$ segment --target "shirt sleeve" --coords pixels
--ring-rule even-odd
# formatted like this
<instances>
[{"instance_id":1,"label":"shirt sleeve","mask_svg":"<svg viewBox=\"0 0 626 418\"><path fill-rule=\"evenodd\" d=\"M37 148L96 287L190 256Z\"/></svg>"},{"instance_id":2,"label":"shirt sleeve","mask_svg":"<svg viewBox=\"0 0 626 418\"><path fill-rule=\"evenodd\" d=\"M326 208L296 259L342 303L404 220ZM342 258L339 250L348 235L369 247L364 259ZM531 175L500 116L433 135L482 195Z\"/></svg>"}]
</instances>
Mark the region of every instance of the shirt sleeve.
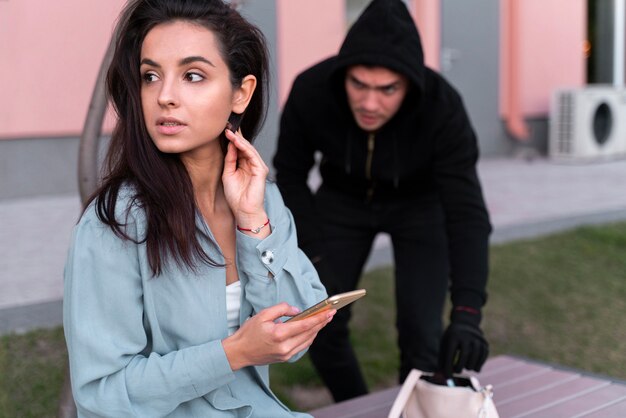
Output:
<instances>
[{"instance_id":1,"label":"shirt sleeve","mask_svg":"<svg viewBox=\"0 0 626 418\"><path fill-rule=\"evenodd\" d=\"M99 417L144 416L156 417L166 415L182 403L201 396L233 380L234 376L219 340L170 352L163 355L150 352L149 341L143 322L143 292L140 251L141 245L120 238L108 227L98 221L92 206L74 230L73 239L65 269L64 300L64 327L70 362L70 371L74 398L81 416ZM131 220L127 225L127 231L131 237L137 237L136 224Z\"/></svg>"},{"instance_id":2,"label":"shirt sleeve","mask_svg":"<svg viewBox=\"0 0 626 418\"><path fill-rule=\"evenodd\" d=\"M304 253L299 249L295 224L290 211L286 208L276 185L268 182L266 196L266 209L271 222L272 233L262 241L237 231L238 267L247 302L251 304L253 313L282 302L304 309L328 296L313 265ZM300 357L304 352L295 357Z\"/></svg>"}]
</instances>

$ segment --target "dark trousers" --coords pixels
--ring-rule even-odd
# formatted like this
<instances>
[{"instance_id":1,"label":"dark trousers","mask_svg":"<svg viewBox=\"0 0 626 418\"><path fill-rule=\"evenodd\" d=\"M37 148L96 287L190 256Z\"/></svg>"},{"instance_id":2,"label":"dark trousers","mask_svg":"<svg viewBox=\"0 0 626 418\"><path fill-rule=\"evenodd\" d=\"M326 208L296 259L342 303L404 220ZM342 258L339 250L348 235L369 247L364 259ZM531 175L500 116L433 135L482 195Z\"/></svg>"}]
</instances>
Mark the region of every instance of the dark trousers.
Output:
<instances>
[{"instance_id":1,"label":"dark trousers","mask_svg":"<svg viewBox=\"0 0 626 418\"><path fill-rule=\"evenodd\" d=\"M439 343L442 332L442 312L447 291L449 273L444 219L441 206L437 201L402 200L366 202L362 199L347 197L323 187L316 193L316 205L323 222L327 273L320 270L321 279L330 295L356 289L375 237L379 232L389 233L392 242L395 267L396 324L400 353L400 381L404 380L413 367L425 371L433 371L437 366ZM313 364L336 401L348 399L367 393L367 388L356 357L349 339L349 322L352 310L349 306L339 310L332 321L318 335L309 351ZM367 304L367 296L358 303Z\"/></svg>"}]
</instances>

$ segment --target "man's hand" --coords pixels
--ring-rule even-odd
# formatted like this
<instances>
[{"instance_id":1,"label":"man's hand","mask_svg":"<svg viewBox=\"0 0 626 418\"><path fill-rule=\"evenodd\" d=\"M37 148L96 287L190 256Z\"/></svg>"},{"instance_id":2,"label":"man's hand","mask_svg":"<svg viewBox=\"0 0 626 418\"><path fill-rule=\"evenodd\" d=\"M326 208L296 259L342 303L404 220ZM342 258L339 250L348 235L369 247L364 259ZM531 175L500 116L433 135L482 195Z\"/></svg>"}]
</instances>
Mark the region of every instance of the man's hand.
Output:
<instances>
[{"instance_id":1,"label":"man's hand","mask_svg":"<svg viewBox=\"0 0 626 418\"><path fill-rule=\"evenodd\" d=\"M451 321L442 338L439 357L439 367L446 377L451 377L453 373L459 373L464 369L479 371L487 359L489 351L489 346L479 326L481 318L480 312L471 308L460 308L453 310L451 317Z\"/></svg>"}]
</instances>

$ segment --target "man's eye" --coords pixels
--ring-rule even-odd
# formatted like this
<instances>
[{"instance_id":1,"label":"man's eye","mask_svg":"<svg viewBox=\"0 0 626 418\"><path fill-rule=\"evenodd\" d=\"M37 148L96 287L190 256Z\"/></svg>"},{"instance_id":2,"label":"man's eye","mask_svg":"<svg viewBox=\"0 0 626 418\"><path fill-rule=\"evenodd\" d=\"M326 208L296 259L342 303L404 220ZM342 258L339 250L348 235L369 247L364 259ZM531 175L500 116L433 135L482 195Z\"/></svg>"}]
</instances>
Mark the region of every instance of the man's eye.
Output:
<instances>
[{"instance_id":1,"label":"man's eye","mask_svg":"<svg viewBox=\"0 0 626 418\"><path fill-rule=\"evenodd\" d=\"M192 72L185 74L185 78L187 81L194 82L198 82L204 80L204 77L196 73L190 73Z\"/></svg>"},{"instance_id":2,"label":"man's eye","mask_svg":"<svg viewBox=\"0 0 626 418\"><path fill-rule=\"evenodd\" d=\"M366 88L366 85L355 80L352 80L352 83L355 89L360 90L362 90Z\"/></svg>"},{"instance_id":3,"label":"man's eye","mask_svg":"<svg viewBox=\"0 0 626 418\"><path fill-rule=\"evenodd\" d=\"M152 73L145 73L142 77L144 82L146 83L150 83L156 80L157 78L156 74Z\"/></svg>"},{"instance_id":4,"label":"man's eye","mask_svg":"<svg viewBox=\"0 0 626 418\"><path fill-rule=\"evenodd\" d=\"M398 89L398 87L396 86L387 86L382 89L383 94L387 95L391 95L395 93Z\"/></svg>"}]
</instances>

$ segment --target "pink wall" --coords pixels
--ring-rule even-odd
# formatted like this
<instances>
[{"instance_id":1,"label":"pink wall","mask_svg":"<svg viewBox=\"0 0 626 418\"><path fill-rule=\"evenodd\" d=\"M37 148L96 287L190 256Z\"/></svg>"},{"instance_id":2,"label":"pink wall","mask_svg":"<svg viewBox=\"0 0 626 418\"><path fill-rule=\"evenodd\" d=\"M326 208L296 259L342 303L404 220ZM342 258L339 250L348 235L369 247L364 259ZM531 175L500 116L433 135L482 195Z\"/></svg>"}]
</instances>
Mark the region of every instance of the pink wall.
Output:
<instances>
[{"instance_id":1,"label":"pink wall","mask_svg":"<svg viewBox=\"0 0 626 418\"><path fill-rule=\"evenodd\" d=\"M586 65L583 48L586 37L586 0L501 0L501 68L500 91L500 110L502 115L509 123L512 133L516 136L523 137L527 135L521 118L547 115L552 91L560 87L576 87L584 85L586 81Z\"/></svg>"},{"instance_id":2,"label":"pink wall","mask_svg":"<svg viewBox=\"0 0 626 418\"><path fill-rule=\"evenodd\" d=\"M99 67L111 33L114 21L125 1L121 0L92 1L78 0L64 0L61 5L56 1L26 0L0 1L0 118L0 138L39 137L78 135L82 128L88 105Z\"/></svg>"},{"instance_id":3,"label":"pink wall","mask_svg":"<svg viewBox=\"0 0 626 418\"><path fill-rule=\"evenodd\" d=\"M116 17L125 0L94 1L65 0L61 3L36 0L0 1L0 109L0 138L38 137L78 135L81 131L94 82ZM502 19L500 108L502 116L509 119L547 114L550 95L554 88L564 86L579 86L585 83L585 64L582 45L586 35L586 0L501 0ZM340 0L276 0L277 14L277 55L279 103L283 103L295 75L305 68L337 51L345 34L345 2ZM411 0L412 9L421 32L427 65L438 69L441 31L440 0ZM509 12L512 6L515 12L512 18Z\"/></svg>"},{"instance_id":4,"label":"pink wall","mask_svg":"<svg viewBox=\"0 0 626 418\"><path fill-rule=\"evenodd\" d=\"M338 52L346 30L346 7L344 1L332 0L276 0L277 18L277 65L279 77L278 86L279 103L281 107L290 91L293 80L298 73L315 63Z\"/></svg>"},{"instance_id":5,"label":"pink wall","mask_svg":"<svg viewBox=\"0 0 626 418\"><path fill-rule=\"evenodd\" d=\"M424 51L426 65L436 70L440 69L441 30L441 0L413 0L412 7L414 17L422 40L422 44Z\"/></svg>"}]
</instances>

